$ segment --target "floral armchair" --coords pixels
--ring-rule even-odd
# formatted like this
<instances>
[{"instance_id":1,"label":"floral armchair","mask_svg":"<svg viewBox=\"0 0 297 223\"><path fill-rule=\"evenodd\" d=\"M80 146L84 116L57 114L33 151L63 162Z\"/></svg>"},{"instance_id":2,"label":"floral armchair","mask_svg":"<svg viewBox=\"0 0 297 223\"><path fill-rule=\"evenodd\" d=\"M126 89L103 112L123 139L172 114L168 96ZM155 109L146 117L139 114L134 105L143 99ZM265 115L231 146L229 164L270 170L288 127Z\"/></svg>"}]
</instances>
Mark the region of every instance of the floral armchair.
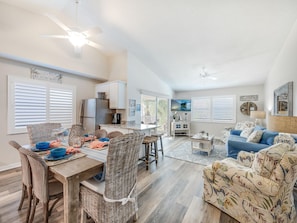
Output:
<instances>
[{"instance_id":1,"label":"floral armchair","mask_svg":"<svg viewBox=\"0 0 297 223\"><path fill-rule=\"evenodd\" d=\"M215 206L242 223L246 222L269 223L275 222L290 223L296 222L296 213L294 203L293 190L294 184L297 179L297 150L288 144L284 143L279 143L258 152L254 154L241 151L238 155L238 159L228 158L220 161L216 161L211 165L205 167L203 172L204 182L204 192L203 196L205 201Z\"/></svg>"}]
</instances>

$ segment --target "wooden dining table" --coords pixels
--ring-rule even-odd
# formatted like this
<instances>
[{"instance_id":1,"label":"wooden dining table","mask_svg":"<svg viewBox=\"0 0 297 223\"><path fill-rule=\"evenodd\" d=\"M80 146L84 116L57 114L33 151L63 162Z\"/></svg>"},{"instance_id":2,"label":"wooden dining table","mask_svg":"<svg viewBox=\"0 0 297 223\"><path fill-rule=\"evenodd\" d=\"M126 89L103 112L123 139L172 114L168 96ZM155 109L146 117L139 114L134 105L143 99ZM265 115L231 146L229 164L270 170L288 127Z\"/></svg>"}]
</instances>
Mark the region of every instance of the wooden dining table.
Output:
<instances>
[{"instance_id":1,"label":"wooden dining table","mask_svg":"<svg viewBox=\"0 0 297 223\"><path fill-rule=\"evenodd\" d=\"M79 222L79 187L81 182L90 178L96 175L102 170L104 163L102 162L85 156L77 159L71 160L71 161L49 167L49 170L53 173L53 177L62 183L63 183L64 209L64 223L74 223Z\"/></svg>"},{"instance_id":2,"label":"wooden dining table","mask_svg":"<svg viewBox=\"0 0 297 223\"><path fill-rule=\"evenodd\" d=\"M103 170L104 165L104 161L106 158L107 151L101 152L93 151L88 148L81 148L82 153L75 154L70 158L65 160L51 161L46 162L53 177L59 181L63 184L64 215L64 223L74 223L79 222L79 194L80 182L88 179L94 176ZM39 152L40 156L44 156L47 152ZM25 144L24 148L31 149L31 146Z\"/></svg>"}]
</instances>

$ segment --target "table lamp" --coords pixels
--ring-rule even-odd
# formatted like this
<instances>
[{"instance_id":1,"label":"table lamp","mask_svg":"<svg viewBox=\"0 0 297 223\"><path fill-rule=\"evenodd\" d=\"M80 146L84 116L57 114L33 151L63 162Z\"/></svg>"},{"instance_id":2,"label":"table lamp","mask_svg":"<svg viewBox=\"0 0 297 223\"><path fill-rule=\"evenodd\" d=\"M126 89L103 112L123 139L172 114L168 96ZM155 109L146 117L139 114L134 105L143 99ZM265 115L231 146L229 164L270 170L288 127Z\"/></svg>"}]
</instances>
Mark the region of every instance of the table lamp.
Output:
<instances>
[{"instance_id":1,"label":"table lamp","mask_svg":"<svg viewBox=\"0 0 297 223\"><path fill-rule=\"evenodd\" d=\"M265 119L266 117L266 112L264 111L251 111L250 113L250 117L255 119L255 125L262 125L262 119Z\"/></svg>"}]
</instances>

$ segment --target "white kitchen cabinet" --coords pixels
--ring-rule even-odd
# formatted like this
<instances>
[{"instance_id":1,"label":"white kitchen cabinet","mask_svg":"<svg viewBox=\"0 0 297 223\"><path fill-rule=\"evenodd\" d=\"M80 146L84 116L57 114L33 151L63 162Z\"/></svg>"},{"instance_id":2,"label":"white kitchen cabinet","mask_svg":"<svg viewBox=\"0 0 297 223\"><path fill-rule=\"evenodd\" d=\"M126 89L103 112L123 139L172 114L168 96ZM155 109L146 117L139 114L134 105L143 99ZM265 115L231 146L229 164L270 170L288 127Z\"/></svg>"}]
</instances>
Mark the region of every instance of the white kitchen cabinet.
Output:
<instances>
[{"instance_id":1,"label":"white kitchen cabinet","mask_svg":"<svg viewBox=\"0 0 297 223\"><path fill-rule=\"evenodd\" d=\"M110 109L125 109L126 107L126 83L122 81L113 81L111 82L106 82L99 84L96 85L96 95L98 95L98 92L105 92L106 94L106 98L109 99L109 105Z\"/></svg>"}]
</instances>

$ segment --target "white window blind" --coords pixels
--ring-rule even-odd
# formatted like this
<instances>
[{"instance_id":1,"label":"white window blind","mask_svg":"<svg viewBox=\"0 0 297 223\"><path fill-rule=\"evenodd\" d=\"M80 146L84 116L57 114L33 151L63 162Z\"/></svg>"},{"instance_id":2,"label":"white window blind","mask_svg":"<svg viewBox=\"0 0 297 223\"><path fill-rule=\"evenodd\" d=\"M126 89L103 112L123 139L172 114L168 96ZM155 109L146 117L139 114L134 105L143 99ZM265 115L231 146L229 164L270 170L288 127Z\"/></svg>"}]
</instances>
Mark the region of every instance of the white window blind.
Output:
<instances>
[{"instance_id":1,"label":"white window blind","mask_svg":"<svg viewBox=\"0 0 297 223\"><path fill-rule=\"evenodd\" d=\"M8 77L8 133L10 134L26 132L26 126L29 124L34 124L48 122L59 122L65 127L70 127L75 121L76 114L75 109L75 88L76 87L62 84L57 84L29 79L25 79L13 77Z\"/></svg>"},{"instance_id":2,"label":"white window blind","mask_svg":"<svg viewBox=\"0 0 297 223\"><path fill-rule=\"evenodd\" d=\"M229 95L225 96L202 97L200 97L192 98L192 106L191 113L192 121L209 122L218 122L235 123L236 121L236 97L233 95Z\"/></svg>"},{"instance_id":3,"label":"white window blind","mask_svg":"<svg viewBox=\"0 0 297 223\"><path fill-rule=\"evenodd\" d=\"M236 121L236 106L235 101L236 103L235 96L217 96L212 98L212 118L214 122L222 122L235 123Z\"/></svg>"},{"instance_id":4,"label":"white window blind","mask_svg":"<svg viewBox=\"0 0 297 223\"><path fill-rule=\"evenodd\" d=\"M201 97L197 98L192 98L191 101L192 102L191 109L191 114L192 120L199 121L210 121L211 119L211 98L209 97Z\"/></svg>"}]
</instances>

